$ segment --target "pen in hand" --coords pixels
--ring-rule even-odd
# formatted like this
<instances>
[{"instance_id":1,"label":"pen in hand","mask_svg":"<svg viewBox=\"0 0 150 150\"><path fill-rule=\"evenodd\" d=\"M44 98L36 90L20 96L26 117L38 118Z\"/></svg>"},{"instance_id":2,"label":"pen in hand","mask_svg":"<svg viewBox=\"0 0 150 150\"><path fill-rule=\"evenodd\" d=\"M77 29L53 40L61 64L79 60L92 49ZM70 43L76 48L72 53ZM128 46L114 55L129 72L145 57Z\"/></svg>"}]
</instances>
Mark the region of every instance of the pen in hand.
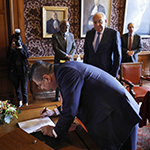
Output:
<instances>
[{"instance_id":1,"label":"pen in hand","mask_svg":"<svg viewBox=\"0 0 150 150\"><path fill-rule=\"evenodd\" d=\"M42 114L46 112L47 108L45 107L43 111L40 113Z\"/></svg>"}]
</instances>

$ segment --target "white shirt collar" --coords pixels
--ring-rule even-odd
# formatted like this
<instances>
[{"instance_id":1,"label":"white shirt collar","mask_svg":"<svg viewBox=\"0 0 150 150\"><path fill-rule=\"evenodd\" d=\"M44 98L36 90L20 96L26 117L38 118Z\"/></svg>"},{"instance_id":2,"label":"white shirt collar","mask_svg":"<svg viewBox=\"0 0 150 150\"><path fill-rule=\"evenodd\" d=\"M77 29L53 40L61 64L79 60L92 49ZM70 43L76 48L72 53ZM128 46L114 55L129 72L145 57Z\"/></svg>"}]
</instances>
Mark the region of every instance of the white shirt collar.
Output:
<instances>
[{"instance_id":1,"label":"white shirt collar","mask_svg":"<svg viewBox=\"0 0 150 150\"><path fill-rule=\"evenodd\" d=\"M133 37L134 35L134 31L131 36ZM130 36L130 33L128 31L128 36Z\"/></svg>"},{"instance_id":2,"label":"white shirt collar","mask_svg":"<svg viewBox=\"0 0 150 150\"><path fill-rule=\"evenodd\" d=\"M100 32L102 35L105 29L105 26L102 31ZM97 34L97 31L96 32Z\"/></svg>"}]
</instances>

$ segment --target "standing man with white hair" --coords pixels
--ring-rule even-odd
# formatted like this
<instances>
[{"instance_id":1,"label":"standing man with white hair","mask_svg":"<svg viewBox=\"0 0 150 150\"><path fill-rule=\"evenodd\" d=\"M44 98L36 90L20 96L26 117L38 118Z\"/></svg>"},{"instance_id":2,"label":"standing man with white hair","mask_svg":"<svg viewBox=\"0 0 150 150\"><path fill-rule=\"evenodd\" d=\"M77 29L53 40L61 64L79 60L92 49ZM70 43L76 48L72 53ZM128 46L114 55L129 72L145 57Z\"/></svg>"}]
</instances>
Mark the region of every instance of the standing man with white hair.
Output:
<instances>
[{"instance_id":1,"label":"standing man with white hair","mask_svg":"<svg viewBox=\"0 0 150 150\"><path fill-rule=\"evenodd\" d=\"M93 17L94 28L87 32L85 40L84 49L84 57L83 62L89 64L90 64L102 69L110 74L115 77L119 76L118 75L119 68L121 63L121 41L119 32L116 30L106 27L107 21L106 16L104 13L100 12L98 13L96 13Z\"/></svg>"}]
</instances>

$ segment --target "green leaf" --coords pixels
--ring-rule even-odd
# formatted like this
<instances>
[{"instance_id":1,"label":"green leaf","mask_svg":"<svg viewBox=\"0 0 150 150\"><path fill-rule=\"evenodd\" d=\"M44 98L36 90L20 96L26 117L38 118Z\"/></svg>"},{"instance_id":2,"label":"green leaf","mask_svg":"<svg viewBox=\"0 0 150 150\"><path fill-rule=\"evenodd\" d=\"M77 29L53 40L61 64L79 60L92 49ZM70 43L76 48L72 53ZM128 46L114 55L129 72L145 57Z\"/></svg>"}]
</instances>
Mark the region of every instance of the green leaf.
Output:
<instances>
[{"instance_id":1,"label":"green leaf","mask_svg":"<svg viewBox=\"0 0 150 150\"><path fill-rule=\"evenodd\" d=\"M20 114L21 112L21 110L17 109L17 113Z\"/></svg>"}]
</instances>

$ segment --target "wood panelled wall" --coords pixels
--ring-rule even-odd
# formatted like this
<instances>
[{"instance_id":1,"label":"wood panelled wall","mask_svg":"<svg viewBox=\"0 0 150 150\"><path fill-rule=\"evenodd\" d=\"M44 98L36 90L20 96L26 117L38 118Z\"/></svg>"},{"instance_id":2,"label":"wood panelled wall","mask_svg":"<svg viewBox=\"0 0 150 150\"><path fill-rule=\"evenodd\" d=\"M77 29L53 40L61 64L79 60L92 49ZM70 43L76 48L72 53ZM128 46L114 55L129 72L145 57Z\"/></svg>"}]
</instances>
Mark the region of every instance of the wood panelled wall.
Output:
<instances>
[{"instance_id":1,"label":"wood panelled wall","mask_svg":"<svg viewBox=\"0 0 150 150\"><path fill-rule=\"evenodd\" d=\"M4 61L6 59L4 58L6 55L6 50L5 50L8 46L8 32L6 24L7 26L7 18L6 5L6 1L4 0L0 0L0 34L1 32L0 37L0 46L1 50L0 51L0 60Z\"/></svg>"},{"instance_id":2,"label":"wood panelled wall","mask_svg":"<svg viewBox=\"0 0 150 150\"><path fill-rule=\"evenodd\" d=\"M24 21L24 16L23 18L21 14L24 14L23 0L0 0L0 99L5 100L5 99L9 99L13 101L14 104L17 104L17 101L14 93L14 89L12 83L8 78L9 62L6 58L6 54L9 46L9 39L14 32L15 27L16 28L20 28L21 30L21 35L23 42L25 42L25 38Z\"/></svg>"},{"instance_id":3,"label":"wood panelled wall","mask_svg":"<svg viewBox=\"0 0 150 150\"><path fill-rule=\"evenodd\" d=\"M13 93L12 86L11 82L8 79L8 63L6 59L6 54L9 43L8 36L7 18L7 10L6 12L7 8L6 9L7 5L7 4L6 0L0 0L0 99L8 99L13 97Z\"/></svg>"}]
</instances>

